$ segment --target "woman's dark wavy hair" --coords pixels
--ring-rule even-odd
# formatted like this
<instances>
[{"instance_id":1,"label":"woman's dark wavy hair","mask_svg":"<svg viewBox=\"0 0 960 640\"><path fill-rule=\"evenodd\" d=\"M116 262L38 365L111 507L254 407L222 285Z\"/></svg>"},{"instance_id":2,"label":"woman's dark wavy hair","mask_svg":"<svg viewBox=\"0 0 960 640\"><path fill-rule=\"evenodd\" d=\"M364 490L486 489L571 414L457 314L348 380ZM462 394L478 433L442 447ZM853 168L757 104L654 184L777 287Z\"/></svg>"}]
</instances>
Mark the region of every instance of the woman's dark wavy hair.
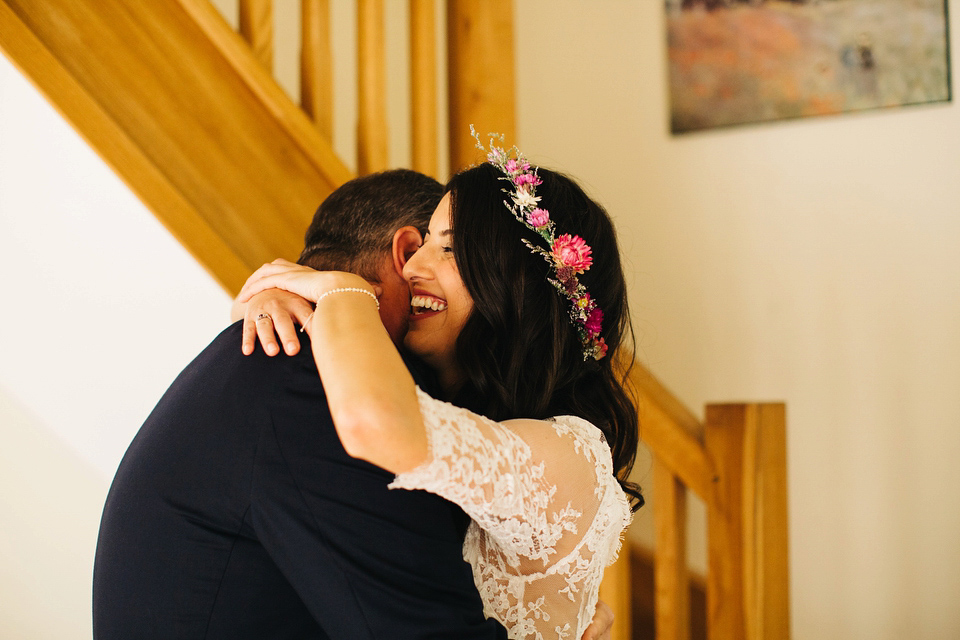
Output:
<instances>
[{"instance_id":1,"label":"woman's dark wavy hair","mask_svg":"<svg viewBox=\"0 0 960 640\"><path fill-rule=\"evenodd\" d=\"M602 336L609 348L609 355L600 361L583 359L583 346L568 314L568 302L547 280L552 274L544 258L531 252L521 241L522 237L543 247L543 239L516 220L503 203L510 196L501 189L510 184L498 178L504 174L487 163L456 174L445 188L451 196L451 221L455 261L475 306L456 343L456 356L467 381L454 402L496 420L524 417L543 419L559 415L575 415L590 421L602 430L612 451L615 472L623 490L633 498L634 511L644 503L638 486L627 481L638 447L638 420L636 406L625 388L626 378L614 368L614 354L623 349L632 365L632 332L623 271L614 227L605 209L590 199L572 179L547 169L537 169L542 183L537 189L541 207L548 210L557 227L557 234L579 234L592 248L593 265L580 279L604 313Z\"/></svg>"}]
</instances>

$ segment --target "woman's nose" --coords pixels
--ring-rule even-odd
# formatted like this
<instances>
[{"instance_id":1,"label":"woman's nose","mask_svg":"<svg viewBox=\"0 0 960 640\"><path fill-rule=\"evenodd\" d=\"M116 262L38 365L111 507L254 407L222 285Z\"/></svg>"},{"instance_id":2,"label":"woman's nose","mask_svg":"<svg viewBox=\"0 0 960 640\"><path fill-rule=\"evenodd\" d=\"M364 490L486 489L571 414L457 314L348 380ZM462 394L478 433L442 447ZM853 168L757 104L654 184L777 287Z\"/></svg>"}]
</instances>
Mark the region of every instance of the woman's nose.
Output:
<instances>
[{"instance_id":1,"label":"woman's nose","mask_svg":"<svg viewBox=\"0 0 960 640\"><path fill-rule=\"evenodd\" d=\"M403 276L407 281L423 280L429 278L427 265L426 252L430 249L421 247L407 261L402 270Z\"/></svg>"}]
</instances>

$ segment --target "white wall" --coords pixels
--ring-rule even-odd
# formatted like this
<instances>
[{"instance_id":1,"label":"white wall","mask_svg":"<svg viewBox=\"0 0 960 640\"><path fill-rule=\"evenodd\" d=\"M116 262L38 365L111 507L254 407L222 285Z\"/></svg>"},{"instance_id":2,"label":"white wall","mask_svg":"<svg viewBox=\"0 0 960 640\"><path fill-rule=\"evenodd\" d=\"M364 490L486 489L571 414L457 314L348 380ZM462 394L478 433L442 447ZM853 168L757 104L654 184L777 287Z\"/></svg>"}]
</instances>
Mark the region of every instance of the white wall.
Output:
<instances>
[{"instance_id":1,"label":"white wall","mask_svg":"<svg viewBox=\"0 0 960 640\"><path fill-rule=\"evenodd\" d=\"M102 505L118 462L137 429L176 374L228 323L229 298L5 58L0 55L0 271L3 275L0 297L0 549L0 638L64 640L91 636L90 589L93 556Z\"/></svg>"},{"instance_id":2,"label":"white wall","mask_svg":"<svg viewBox=\"0 0 960 640\"><path fill-rule=\"evenodd\" d=\"M689 406L700 413L704 402L747 399L787 401L793 629L796 640L960 638L960 494L960 217L960 108L955 103L774 124L674 137L669 134L663 0L516 0L519 137L528 156L579 177L616 217L633 275L631 299L642 359ZM960 32L954 11L952 34Z\"/></svg>"}]
</instances>

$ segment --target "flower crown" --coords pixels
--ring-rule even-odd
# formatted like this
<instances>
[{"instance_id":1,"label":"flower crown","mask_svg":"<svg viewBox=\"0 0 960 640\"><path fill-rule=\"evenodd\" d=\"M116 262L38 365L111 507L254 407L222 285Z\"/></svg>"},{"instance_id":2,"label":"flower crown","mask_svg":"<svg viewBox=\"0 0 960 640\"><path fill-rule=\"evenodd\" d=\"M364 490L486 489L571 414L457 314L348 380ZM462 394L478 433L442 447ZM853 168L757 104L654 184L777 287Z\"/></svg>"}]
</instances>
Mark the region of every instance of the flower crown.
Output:
<instances>
[{"instance_id":1,"label":"flower crown","mask_svg":"<svg viewBox=\"0 0 960 640\"><path fill-rule=\"evenodd\" d=\"M494 140L503 140L503 135L489 134L488 162L505 174L498 178L509 183L511 187L502 189L511 198L503 203L519 222L542 237L549 249L538 246L525 239L521 240L533 253L543 256L554 274L546 280L569 302L569 317L581 340L584 360L592 359L601 360L609 349L600 334L604 315L577 276L588 270L592 264L591 248L580 236L567 234L556 235L556 227L547 210L537 206L541 198L536 195L536 188L542 182L537 173L537 168L530 165L516 146L508 150L495 146ZM486 151L472 125L470 129L479 149Z\"/></svg>"}]
</instances>

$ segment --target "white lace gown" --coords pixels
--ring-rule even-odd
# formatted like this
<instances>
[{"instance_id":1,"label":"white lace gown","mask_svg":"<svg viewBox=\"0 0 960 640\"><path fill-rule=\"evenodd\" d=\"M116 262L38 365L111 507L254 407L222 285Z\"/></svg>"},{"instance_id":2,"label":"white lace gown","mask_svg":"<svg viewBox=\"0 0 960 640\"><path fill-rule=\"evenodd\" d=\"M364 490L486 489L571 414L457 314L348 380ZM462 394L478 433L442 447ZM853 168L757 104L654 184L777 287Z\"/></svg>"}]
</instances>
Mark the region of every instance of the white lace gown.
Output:
<instances>
[{"instance_id":1,"label":"white lace gown","mask_svg":"<svg viewBox=\"0 0 960 640\"><path fill-rule=\"evenodd\" d=\"M610 450L600 430L587 421L573 416L558 416L551 421L517 420L498 423L431 397L418 389L418 396L429 442L429 458L414 470L397 475L390 488L425 489L457 504L473 519L466 535L463 553L470 565L487 615L503 623L512 639L550 640L559 639L579 640L594 615L603 571L616 557L622 533L632 517L627 499L614 476Z\"/></svg>"}]
</instances>

